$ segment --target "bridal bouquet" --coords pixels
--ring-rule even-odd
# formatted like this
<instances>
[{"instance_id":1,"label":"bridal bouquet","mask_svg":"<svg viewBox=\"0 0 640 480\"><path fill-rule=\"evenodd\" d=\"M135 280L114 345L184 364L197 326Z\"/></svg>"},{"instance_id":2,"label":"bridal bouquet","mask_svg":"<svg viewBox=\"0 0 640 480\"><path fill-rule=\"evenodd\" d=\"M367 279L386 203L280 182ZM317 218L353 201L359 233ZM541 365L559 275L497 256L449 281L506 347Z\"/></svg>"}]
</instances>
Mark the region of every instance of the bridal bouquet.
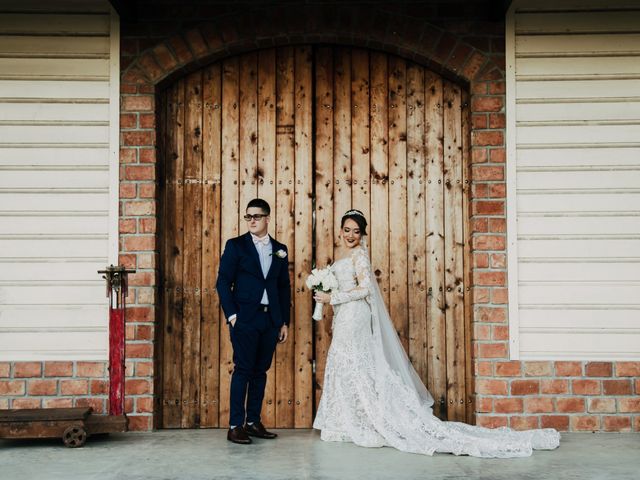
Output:
<instances>
[{"instance_id":1,"label":"bridal bouquet","mask_svg":"<svg viewBox=\"0 0 640 480\"><path fill-rule=\"evenodd\" d=\"M309 289L316 291L320 291L328 293L332 290L338 288L338 282L328 266L322 269L313 269L308 277L307 276L306 284ZM317 321L322 320L322 313L323 303L316 303L312 318Z\"/></svg>"}]
</instances>

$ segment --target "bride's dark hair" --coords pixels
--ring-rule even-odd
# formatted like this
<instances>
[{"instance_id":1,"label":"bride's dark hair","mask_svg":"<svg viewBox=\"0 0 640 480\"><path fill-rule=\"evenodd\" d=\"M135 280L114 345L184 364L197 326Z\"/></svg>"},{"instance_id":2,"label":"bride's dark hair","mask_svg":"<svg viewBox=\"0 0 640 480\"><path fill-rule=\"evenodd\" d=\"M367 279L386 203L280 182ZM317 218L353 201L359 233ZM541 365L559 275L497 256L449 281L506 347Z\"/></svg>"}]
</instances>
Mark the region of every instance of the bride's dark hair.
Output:
<instances>
[{"instance_id":1,"label":"bride's dark hair","mask_svg":"<svg viewBox=\"0 0 640 480\"><path fill-rule=\"evenodd\" d=\"M341 223L341 228L343 228L345 223L348 218L356 222L360 230L360 235L367 235L366 229L367 225L366 219L364 215L361 211L354 209L348 211L342 216Z\"/></svg>"}]
</instances>

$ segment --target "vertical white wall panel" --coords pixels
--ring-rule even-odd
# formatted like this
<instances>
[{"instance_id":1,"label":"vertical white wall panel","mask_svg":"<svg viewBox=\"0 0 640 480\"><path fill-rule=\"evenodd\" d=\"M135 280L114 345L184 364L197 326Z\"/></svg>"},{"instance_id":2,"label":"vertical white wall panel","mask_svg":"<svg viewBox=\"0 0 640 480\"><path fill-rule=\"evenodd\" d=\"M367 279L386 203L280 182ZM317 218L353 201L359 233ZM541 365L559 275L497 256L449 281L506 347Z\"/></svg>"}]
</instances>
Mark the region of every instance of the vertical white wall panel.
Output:
<instances>
[{"instance_id":1,"label":"vertical white wall panel","mask_svg":"<svg viewBox=\"0 0 640 480\"><path fill-rule=\"evenodd\" d=\"M514 0L507 17L507 112L508 200L509 271L511 358L530 359L640 359L640 0L568 0Z\"/></svg>"},{"instance_id":2,"label":"vertical white wall panel","mask_svg":"<svg viewBox=\"0 0 640 480\"><path fill-rule=\"evenodd\" d=\"M43 360L105 360L108 355L108 314L104 285L96 270L117 261L117 247L119 44L118 18L107 0L26 0L22 2L0 1L0 361Z\"/></svg>"}]
</instances>

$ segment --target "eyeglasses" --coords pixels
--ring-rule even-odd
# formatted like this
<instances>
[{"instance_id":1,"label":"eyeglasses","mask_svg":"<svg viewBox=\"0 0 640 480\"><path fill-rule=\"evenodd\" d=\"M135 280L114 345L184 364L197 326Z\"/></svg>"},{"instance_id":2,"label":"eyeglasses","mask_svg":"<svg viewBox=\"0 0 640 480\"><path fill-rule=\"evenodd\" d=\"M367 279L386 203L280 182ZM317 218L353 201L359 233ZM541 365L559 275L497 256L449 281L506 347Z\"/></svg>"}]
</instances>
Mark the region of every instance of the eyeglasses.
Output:
<instances>
[{"instance_id":1,"label":"eyeglasses","mask_svg":"<svg viewBox=\"0 0 640 480\"><path fill-rule=\"evenodd\" d=\"M260 221L263 218L269 216L265 214L245 214L243 218L244 218L244 220L248 222L252 220Z\"/></svg>"}]
</instances>

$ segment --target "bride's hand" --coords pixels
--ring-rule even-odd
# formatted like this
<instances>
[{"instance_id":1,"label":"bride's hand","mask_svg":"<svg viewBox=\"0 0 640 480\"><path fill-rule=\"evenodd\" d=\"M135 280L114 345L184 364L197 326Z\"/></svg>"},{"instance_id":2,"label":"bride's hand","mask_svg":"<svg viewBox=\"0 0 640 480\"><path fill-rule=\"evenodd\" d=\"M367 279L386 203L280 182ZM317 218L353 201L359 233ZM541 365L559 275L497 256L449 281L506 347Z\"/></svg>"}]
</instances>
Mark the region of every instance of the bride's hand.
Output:
<instances>
[{"instance_id":1,"label":"bride's hand","mask_svg":"<svg viewBox=\"0 0 640 480\"><path fill-rule=\"evenodd\" d=\"M331 295L329 293L318 291L316 291L313 298L316 302L321 303L330 303L331 299Z\"/></svg>"}]
</instances>

